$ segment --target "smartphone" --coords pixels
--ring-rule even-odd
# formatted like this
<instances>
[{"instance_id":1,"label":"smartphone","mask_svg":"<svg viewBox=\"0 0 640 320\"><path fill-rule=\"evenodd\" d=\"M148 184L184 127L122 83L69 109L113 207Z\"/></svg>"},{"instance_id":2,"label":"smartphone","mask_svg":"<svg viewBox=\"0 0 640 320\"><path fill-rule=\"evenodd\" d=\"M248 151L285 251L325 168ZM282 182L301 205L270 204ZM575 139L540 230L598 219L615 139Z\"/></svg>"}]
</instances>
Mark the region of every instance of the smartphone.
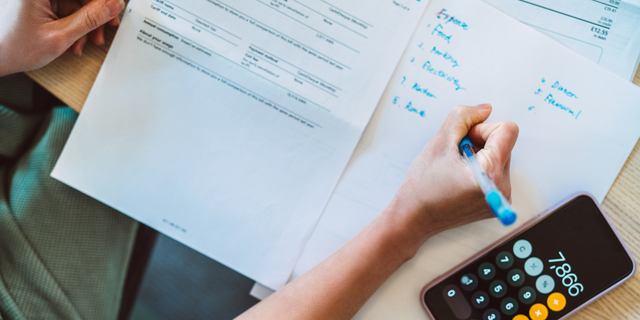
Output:
<instances>
[{"instance_id":1,"label":"smartphone","mask_svg":"<svg viewBox=\"0 0 640 320\"><path fill-rule=\"evenodd\" d=\"M594 198L588 194L575 195L513 232L444 275L425 286L421 294L422 303L428 315L434 319L517 320L552 320L564 318L631 277L635 269L634 260Z\"/></svg>"}]
</instances>

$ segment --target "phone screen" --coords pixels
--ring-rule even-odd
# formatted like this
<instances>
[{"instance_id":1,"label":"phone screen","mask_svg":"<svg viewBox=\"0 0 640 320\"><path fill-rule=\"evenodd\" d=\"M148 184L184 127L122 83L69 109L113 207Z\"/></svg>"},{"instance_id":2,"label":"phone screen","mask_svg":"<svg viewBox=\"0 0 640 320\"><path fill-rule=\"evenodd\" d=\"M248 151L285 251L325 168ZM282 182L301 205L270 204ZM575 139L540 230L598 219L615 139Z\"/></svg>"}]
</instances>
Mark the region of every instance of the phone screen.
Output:
<instances>
[{"instance_id":1,"label":"phone screen","mask_svg":"<svg viewBox=\"0 0 640 320\"><path fill-rule=\"evenodd\" d=\"M428 290L423 297L427 307L436 319L534 320L559 319L630 275L634 268L633 261L592 199L587 196L579 196L534 225L529 227Z\"/></svg>"}]
</instances>

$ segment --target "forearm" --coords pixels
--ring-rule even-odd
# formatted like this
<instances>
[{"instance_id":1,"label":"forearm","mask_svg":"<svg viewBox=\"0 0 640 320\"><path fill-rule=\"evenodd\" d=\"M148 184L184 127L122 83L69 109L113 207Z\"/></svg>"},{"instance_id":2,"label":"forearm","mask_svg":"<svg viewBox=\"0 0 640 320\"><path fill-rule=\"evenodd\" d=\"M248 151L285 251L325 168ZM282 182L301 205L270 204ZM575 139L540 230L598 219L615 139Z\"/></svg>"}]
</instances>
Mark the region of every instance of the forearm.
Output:
<instances>
[{"instance_id":1,"label":"forearm","mask_svg":"<svg viewBox=\"0 0 640 320\"><path fill-rule=\"evenodd\" d=\"M239 317L241 319L351 319L378 288L405 262L413 257L424 239L414 237L400 221L397 206L390 206L371 223L330 257Z\"/></svg>"},{"instance_id":2,"label":"forearm","mask_svg":"<svg viewBox=\"0 0 640 320\"><path fill-rule=\"evenodd\" d=\"M485 147L477 153L481 164L508 198L510 193L509 170L510 155L518 134L518 127L510 122L483 123L491 114L491 106L486 104L475 107L457 106L452 110L440 129L410 166L403 182L389 207L364 229L326 260L245 313L238 319L350 319L385 281L404 263L415 255L420 246L431 236L441 231L492 216L483 195L458 149L459 142L466 136Z\"/></svg>"}]
</instances>

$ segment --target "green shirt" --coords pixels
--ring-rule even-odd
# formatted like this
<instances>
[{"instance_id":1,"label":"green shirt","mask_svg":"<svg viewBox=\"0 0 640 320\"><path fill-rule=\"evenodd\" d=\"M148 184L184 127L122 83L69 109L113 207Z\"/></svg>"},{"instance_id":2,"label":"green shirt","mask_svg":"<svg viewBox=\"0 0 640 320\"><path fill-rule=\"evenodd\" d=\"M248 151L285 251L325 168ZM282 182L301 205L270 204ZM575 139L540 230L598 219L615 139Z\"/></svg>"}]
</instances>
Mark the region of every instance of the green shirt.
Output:
<instances>
[{"instance_id":1,"label":"green shirt","mask_svg":"<svg viewBox=\"0 0 640 320\"><path fill-rule=\"evenodd\" d=\"M68 107L37 111L0 106L0 319L117 319L127 267L138 225L135 221L50 177L51 172L78 115Z\"/></svg>"}]
</instances>

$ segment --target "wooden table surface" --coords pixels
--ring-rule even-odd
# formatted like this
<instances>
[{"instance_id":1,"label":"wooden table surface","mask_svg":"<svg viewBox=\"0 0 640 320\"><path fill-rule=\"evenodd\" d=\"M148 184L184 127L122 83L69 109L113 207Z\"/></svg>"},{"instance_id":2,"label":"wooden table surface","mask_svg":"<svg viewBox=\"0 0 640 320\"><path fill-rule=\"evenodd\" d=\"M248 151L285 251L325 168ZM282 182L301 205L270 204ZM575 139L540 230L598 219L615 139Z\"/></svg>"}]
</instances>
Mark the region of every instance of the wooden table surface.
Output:
<instances>
[{"instance_id":1,"label":"wooden table surface","mask_svg":"<svg viewBox=\"0 0 640 320\"><path fill-rule=\"evenodd\" d=\"M108 26L105 33L105 46L99 47L88 43L81 57L74 56L68 52L50 64L38 70L26 73L32 78L76 111L80 112L104 60L116 29ZM604 201L603 207L612 220L634 256L636 262L640 267L640 144L637 144ZM572 319L640 319L640 272L636 272L632 279L579 312ZM640 68L633 82L640 87Z\"/></svg>"}]
</instances>

